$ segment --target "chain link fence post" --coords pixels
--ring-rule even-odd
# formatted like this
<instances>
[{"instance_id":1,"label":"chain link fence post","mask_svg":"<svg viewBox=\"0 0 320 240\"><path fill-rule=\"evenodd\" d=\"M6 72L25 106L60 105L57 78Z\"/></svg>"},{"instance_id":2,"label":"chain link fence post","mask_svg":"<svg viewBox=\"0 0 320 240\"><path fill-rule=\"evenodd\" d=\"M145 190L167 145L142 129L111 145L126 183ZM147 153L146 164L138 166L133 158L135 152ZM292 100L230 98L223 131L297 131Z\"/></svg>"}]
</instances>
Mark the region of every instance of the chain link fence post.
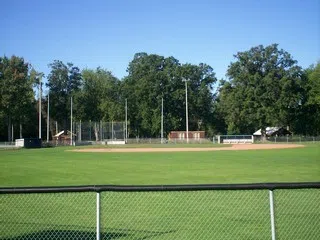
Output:
<instances>
[{"instance_id":1,"label":"chain link fence post","mask_svg":"<svg viewBox=\"0 0 320 240\"><path fill-rule=\"evenodd\" d=\"M100 240L100 192L97 192L96 195L96 240Z\"/></svg>"},{"instance_id":2,"label":"chain link fence post","mask_svg":"<svg viewBox=\"0 0 320 240\"><path fill-rule=\"evenodd\" d=\"M276 240L275 227L274 209L273 195L273 191L271 190L269 190L269 194L270 208L270 212L271 228L272 240Z\"/></svg>"}]
</instances>

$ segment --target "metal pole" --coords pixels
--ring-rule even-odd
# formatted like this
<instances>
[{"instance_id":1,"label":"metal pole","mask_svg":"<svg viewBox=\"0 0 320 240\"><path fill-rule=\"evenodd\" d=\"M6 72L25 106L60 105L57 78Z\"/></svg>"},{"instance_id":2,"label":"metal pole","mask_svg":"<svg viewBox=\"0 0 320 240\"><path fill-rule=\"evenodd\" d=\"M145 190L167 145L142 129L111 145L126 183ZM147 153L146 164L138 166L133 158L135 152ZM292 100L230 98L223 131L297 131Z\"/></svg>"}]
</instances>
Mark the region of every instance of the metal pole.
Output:
<instances>
[{"instance_id":1,"label":"metal pole","mask_svg":"<svg viewBox=\"0 0 320 240\"><path fill-rule=\"evenodd\" d=\"M39 139L41 139L41 106L42 90L42 78L40 75L39 80Z\"/></svg>"},{"instance_id":2,"label":"metal pole","mask_svg":"<svg viewBox=\"0 0 320 240\"><path fill-rule=\"evenodd\" d=\"M100 194L98 191L96 194L96 240L100 240Z\"/></svg>"},{"instance_id":3,"label":"metal pole","mask_svg":"<svg viewBox=\"0 0 320 240\"><path fill-rule=\"evenodd\" d=\"M57 121L55 121L56 129L56 134L58 134L58 125Z\"/></svg>"},{"instance_id":4,"label":"metal pole","mask_svg":"<svg viewBox=\"0 0 320 240\"><path fill-rule=\"evenodd\" d=\"M91 130L91 120L89 120L89 137L91 142L91 133L92 135Z\"/></svg>"},{"instance_id":5,"label":"metal pole","mask_svg":"<svg viewBox=\"0 0 320 240\"><path fill-rule=\"evenodd\" d=\"M190 81L186 79L183 79L183 80L185 83L186 100L186 129L187 139L187 143L189 143L189 136L188 121L188 96L187 85L187 81Z\"/></svg>"},{"instance_id":6,"label":"metal pole","mask_svg":"<svg viewBox=\"0 0 320 240\"><path fill-rule=\"evenodd\" d=\"M114 134L113 130L114 132L113 125L113 120L112 122L112 130L111 128L112 132L112 142L114 138Z\"/></svg>"},{"instance_id":7,"label":"metal pole","mask_svg":"<svg viewBox=\"0 0 320 240\"><path fill-rule=\"evenodd\" d=\"M19 138L22 139L22 124L20 122L19 127L20 125L19 134Z\"/></svg>"},{"instance_id":8,"label":"metal pole","mask_svg":"<svg viewBox=\"0 0 320 240\"><path fill-rule=\"evenodd\" d=\"M50 104L49 91L48 94L48 100L47 115L47 142L49 142L49 132L50 128L49 130L50 118Z\"/></svg>"},{"instance_id":9,"label":"metal pole","mask_svg":"<svg viewBox=\"0 0 320 240\"><path fill-rule=\"evenodd\" d=\"M81 143L82 139L82 130L81 125L81 121L80 119L79 126L79 139L78 139Z\"/></svg>"},{"instance_id":10,"label":"metal pole","mask_svg":"<svg viewBox=\"0 0 320 240\"><path fill-rule=\"evenodd\" d=\"M269 194L270 206L270 214L271 226L272 240L276 240L275 227L274 210L273 193L273 191L271 190L269 190Z\"/></svg>"},{"instance_id":11,"label":"metal pole","mask_svg":"<svg viewBox=\"0 0 320 240\"><path fill-rule=\"evenodd\" d=\"M163 103L163 99L162 97L162 101L161 114L161 143L163 143L163 129L164 131L163 126L163 120L164 122L163 115L163 106L164 108Z\"/></svg>"},{"instance_id":12,"label":"metal pole","mask_svg":"<svg viewBox=\"0 0 320 240\"><path fill-rule=\"evenodd\" d=\"M73 121L73 111L72 106L73 108L72 103L72 95L71 98L71 121L70 119L71 123L71 138L69 139L71 139L70 143L72 143L69 145L73 145L73 127L72 129L73 125L72 123Z\"/></svg>"},{"instance_id":13,"label":"metal pole","mask_svg":"<svg viewBox=\"0 0 320 240\"><path fill-rule=\"evenodd\" d=\"M123 132L124 138L126 143L126 132ZM125 123L122 124L122 129L126 128L125 127Z\"/></svg>"},{"instance_id":14,"label":"metal pole","mask_svg":"<svg viewBox=\"0 0 320 240\"><path fill-rule=\"evenodd\" d=\"M103 135L102 130L102 121L100 121L100 140L102 144Z\"/></svg>"},{"instance_id":15,"label":"metal pole","mask_svg":"<svg viewBox=\"0 0 320 240\"><path fill-rule=\"evenodd\" d=\"M12 123L11 126L11 142L14 142L14 128Z\"/></svg>"},{"instance_id":16,"label":"metal pole","mask_svg":"<svg viewBox=\"0 0 320 240\"><path fill-rule=\"evenodd\" d=\"M127 120L127 99L125 99L125 142L127 142L128 134L128 130L127 132L128 127Z\"/></svg>"}]
</instances>

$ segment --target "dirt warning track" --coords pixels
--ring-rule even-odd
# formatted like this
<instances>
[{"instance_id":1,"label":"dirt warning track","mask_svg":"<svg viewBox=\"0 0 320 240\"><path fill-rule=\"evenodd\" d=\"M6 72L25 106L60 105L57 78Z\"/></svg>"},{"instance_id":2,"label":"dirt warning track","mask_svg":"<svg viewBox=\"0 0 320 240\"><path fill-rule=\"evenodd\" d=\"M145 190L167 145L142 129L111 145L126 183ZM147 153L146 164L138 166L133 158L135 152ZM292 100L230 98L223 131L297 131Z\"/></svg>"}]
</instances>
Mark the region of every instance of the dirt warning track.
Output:
<instances>
[{"instance_id":1,"label":"dirt warning track","mask_svg":"<svg viewBox=\"0 0 320 240\"><path fill-rule=\"evenodd\" d=\"M110 152L114 153L118 153L125 152L123 153L140 152L196 152L219 151L227 151L250 150L254 150L277 149L282 149L295 148L304 147L303 145L293 144L236 144L229 147L213 147L215 148L206 147L202 148L198 147L189 147L191 148L186 147L182 148L176 147L169 148L164 147L154 148L86 148L70 150L68 151L81 152L95 152L106 153Z\"/></svg>"}]
</instances>

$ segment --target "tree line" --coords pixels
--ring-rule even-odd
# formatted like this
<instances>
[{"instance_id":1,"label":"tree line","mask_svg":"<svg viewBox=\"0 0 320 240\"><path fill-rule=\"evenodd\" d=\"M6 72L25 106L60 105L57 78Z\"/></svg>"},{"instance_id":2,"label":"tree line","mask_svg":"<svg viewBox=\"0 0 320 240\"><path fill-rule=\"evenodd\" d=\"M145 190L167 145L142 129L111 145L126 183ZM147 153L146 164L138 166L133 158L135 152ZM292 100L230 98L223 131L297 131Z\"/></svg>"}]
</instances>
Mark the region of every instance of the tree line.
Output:
<instances>
[{"instance_id":1,"label":"tree line","mask_svg":"<svg viewBox=\"0 0 320 240\"><path fill-rule=\"evenodd\" d=\"M38 89L44 88L43 81L47 90L42 97L42 119L46 124L47 95L50 94L50 109L51 135L55 134L54 122L59 123L59 129L70 130L70 119L71 97L73 98L74 120L89 121L125 121L125 101L127 100L128 109L129 137L159 137L161 129L161 103L163 98L164 106L164 128L165 136L172 130L186 130L185 111L185 79L187 80L189 125L189 130L205 130L208 137L218 134L251 134L261 127L263 135L267 126L276 126L289 128L294 134L309 135L320 135L320 63L303 69L291 55L276 44L266 46L260 45L243 52L236 53L226 72L226 78L218 80L212 67L206 63L194 64L181 64L177 58L144 53L136 53L127 68L127 76L120 80L106 69L99 67L95 69L81 69L73 64L56 60L49 64L50 72L47 76L36 70L21 57L0 57L0 141L11 140L12 137L36 137L38 132ZM42 128L42 136L46 135L46 129Z\"/></svg>"}]
</instances>

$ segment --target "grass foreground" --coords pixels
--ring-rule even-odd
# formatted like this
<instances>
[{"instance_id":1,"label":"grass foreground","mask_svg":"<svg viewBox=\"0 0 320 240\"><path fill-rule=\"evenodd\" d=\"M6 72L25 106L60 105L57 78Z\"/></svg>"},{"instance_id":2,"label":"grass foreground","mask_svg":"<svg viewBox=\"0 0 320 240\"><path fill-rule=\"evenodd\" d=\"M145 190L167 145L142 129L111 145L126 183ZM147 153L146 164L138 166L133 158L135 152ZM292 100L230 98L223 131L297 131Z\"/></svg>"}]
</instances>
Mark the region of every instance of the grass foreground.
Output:
<instances>
[{"instance_id":1,"label":"grass foreground","mask_svg":"<svg viewBox=\"0 0 320 240\"><path fill-rule=\"evenodd\" d=\"M1 187L117 184L120 185L221 183L288 182L320 181L320 144L310 144L304 148L290 149L207 152L145 153L84 153L65 151L71 147L64 148L5 150L0 152L0 179ZM150 192L101 192L101 239L271 239L269 203L269 193L266 189L252 191ZM12 240L25 239L96 239L96 192L78 193L28 194L0 194L0 239ZM302 189L298 190L274 190L276 230L279 239L316 239L320 234L320 207L319 203L320 195L318 189Z\"/></svg>"}]
</instances>

